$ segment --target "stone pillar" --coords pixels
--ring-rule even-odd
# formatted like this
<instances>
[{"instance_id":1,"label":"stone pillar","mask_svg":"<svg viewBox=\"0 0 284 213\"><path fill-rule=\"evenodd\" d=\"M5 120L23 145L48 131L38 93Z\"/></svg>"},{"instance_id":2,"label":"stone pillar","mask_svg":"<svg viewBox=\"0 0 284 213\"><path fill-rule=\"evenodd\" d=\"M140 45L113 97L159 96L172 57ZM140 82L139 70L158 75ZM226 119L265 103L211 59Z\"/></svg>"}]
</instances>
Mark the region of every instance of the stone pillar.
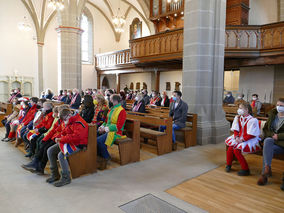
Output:
<instances>
[{"instance_id":1,"label":"stone pillar","mask_svg":"<svg viewBox=\"0 0 284 213\"><path fill-rule=\"evenodd\" d=\"M116 84L117 88L116 89L118 95L120 91L120 75L118 72L116 75Z\"/></svg>"},{"instance_id":2,"label":"stone pillar","mask_svg":"<svg viewBox=\"0 0 284 213\"><path fill-rule=\"evenodd\" d=\"M214 144L224 142L224 140L229 134L229 123L226 119L222 106L222 102L224 82L223 83L224 73L224 54L226 7L226 0L186 0L185 5L184 43L183 74L183 99L189 104L189 112L198 114L198 122L197 143L201 145L208 144Z\"/></svg>"},{"instance_id":3,"label":"stone pillar","mask_svg":"<svg viewBox=\"0 0 284 213\"><path fill-rule=\"evenodd\" d=\"M58 11L58 21L59 27L57 28L58 36L58 89L71 89L75 88L82 89L82 74L81 51L81 33L83 32L80 28L80 22L82 14L82 11L85 5L86 0L71 0L67 1L64 1L64 8L62 11Z\"/></svg>"},{"instance_id":4,"label":"stone pillar","mask_svg":"<svg viewBox=\"0 0 284 213\"><path fill-rule=\"evenodd\" d=\"M278 6L279 10L279 21L284 21L284 0L278 0L279 4Z\"/></svg>"},{"instance_id":5,"label":"stone pillar","mask_svg":"<svg viewBox=\"0 0 284 213\"><path fill-rule=\"evenodd\" d=\"M44 43L42 42L37 42L38 46L38 87L39 95L40 95L44 88L43 85L43 47Z\"/></svg>"},{"instance_id":6,"label":"stone pillar","mask_svg":"<svg viewBox=\"0 0 284 213\"><path fill-rule=\"evenodd\" d=\"M160 91L160 71L156 71L155 74L156 81L155 82L155 91L158 92Z\"/></svg>"}]
</instances>

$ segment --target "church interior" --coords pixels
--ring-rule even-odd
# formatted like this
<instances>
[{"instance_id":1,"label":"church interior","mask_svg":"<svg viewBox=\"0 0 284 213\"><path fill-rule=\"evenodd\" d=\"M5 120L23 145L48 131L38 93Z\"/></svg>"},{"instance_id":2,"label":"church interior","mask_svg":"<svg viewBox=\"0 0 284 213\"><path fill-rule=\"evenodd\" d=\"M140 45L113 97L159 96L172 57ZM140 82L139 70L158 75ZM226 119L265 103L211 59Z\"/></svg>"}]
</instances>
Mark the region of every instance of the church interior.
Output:
<instances>
[{"instance_id":1,"label":"church interior","mask_svg":"<svg viewBox=\"0 0 284 213\"><path fill-rule=\"evenodd\" d=\"M133 213L147 212L175 213L182 212L283 212L284 206L284 0L8 0L0 0L0 122L0 169L0 212L119 212ZM89 98L93 115L85 115Z\"/></svg>"}]
</instances>

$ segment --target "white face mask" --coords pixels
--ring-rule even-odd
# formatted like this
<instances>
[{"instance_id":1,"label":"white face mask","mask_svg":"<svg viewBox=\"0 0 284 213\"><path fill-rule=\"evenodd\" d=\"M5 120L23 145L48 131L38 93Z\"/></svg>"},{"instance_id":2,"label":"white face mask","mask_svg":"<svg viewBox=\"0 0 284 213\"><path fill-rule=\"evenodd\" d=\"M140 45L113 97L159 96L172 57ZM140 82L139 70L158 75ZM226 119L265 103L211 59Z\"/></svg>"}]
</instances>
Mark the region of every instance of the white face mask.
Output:
<instances>
[{"instance_id":1,"label":"white face mask","mask_svg":"<svg viewBox=\"0 0 284 213\"><path fill-rule=\"evenodd\" d=\"M138 101L138 97L135 97L135 100Z\"/></svg>"},{"instance_id":2,"label":"white face mask","mask_svg":"<svg viewBox=\"0 0 284 213\"><path fill-rule=\"evenodd\" d=\"M228 94L225 96L229 97L232 95Z\"/></svg>"},{"instance_id":3,"label":"white face mask","mask_svg":"<svg viewBox=\"0 0 284 213\"><path fill-rule=\"evenodd\" d=\"M67 93L68 97L70 94L71 93Z\"/></svg>"},{"instance_id":4,"label":"white face mask","mask_svg":"<svg viewBox=\"0 0 284 213\"><path fill-rule=\"evenodd\" d=\"M279 113L283 113L284 111L284 106L278 106L276 107L278 112Z\"/></svg>"},{"instance_id":5,"label":"white face mask","mask_svg":"<svg viewBox=\"0 0 284 213\"><path fill-rule=\"evenodd\" d=\"M237 111L238 115L244 115L244 110L242 109L238 109Z\"/></svg>"},{"instance_id":6,"label":"white face mask","mask_svg":"<svg viewBox=\"0 0 284 213\"><path fill-rule=\"evenodd\" d=\"M239 100L243 98L239 96L238 96L237 100L238 99Z\"/></svg>"},{"instance_id":7,"label":"white face mask","mask_svg":"<svg viewBox=\"0 0 284 213\"><path fill-rule=\"evenodd\" d=\"M253 97L252 100L254 100L254 101L258 99L255 97Z\"/></svg>"}]
</instances>

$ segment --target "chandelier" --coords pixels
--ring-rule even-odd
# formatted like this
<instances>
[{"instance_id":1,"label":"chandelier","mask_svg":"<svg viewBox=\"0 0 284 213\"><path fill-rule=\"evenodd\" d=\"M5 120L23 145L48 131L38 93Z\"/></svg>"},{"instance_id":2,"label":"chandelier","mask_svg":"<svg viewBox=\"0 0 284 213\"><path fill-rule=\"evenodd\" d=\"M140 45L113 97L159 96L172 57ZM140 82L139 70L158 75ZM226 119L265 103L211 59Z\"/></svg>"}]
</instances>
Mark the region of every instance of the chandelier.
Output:
<instances>
[{"instance_id":1,"label":"chandelier","mask_svg":"<svg viewBox=\"0 0 284 213\"><path fill-rule=\"evenodd\" d=\"M118 8L118 12L116 16L114 16L112 21L114 25L115 30L117 33L121 33L124 32L123 26L126 22L125 17L122 15L120 15L120 8Z\"/></svg>"},{"instance_id":2,"label":"chandelier","mask_svg":"<svg viewBox=\"0 0 284 213\"><path fill-rule=\"evenodd\" d=\"M64 0L49 0L48 7L52 8L53 10L57 9L62 10L64 9Z\"/></svg>"},{"instance_id":3,"label":"chandelier","mask_svg":"<svg viewBox=\"0 0 284 213\"><path fill-rule=\"evenodd\" d=\"M26 31L27 32L31 30L31 27L27 20L26 16L24 16L24 21L19 23L18 24L18 29L22 31Z\"/></svg>"}]
</instances>

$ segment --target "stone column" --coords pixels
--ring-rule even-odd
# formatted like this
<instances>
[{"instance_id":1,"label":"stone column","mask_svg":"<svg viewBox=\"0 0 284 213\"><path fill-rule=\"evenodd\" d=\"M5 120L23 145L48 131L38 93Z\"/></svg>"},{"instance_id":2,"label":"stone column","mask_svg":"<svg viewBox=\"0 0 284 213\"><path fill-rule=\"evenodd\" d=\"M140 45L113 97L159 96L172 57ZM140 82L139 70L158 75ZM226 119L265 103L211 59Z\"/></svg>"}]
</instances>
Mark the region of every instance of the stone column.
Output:
<instances>
[{"instance_id":1,"label":"stone column","mask_svg":"<svg viewBox=\"0 0 284 213\"><path fill-rule=\"evenodd\" d=\"M225 117L225 114L222 107L224 67L224 56L226 5L226 0L186 0L185 5L184 43L183 74L183 99L189 104L189 112L198 114L198 122L197 143L201 145L208 144L214 144L222 142L229 134L229 124Z\"/></svg>"},{"instance_id":2,"label":"stone column","mask_svg":"<svg viewBox=\"0 0 284 213\"><path fill-rule=\"evenodd\" d=\"M116 75L116 84L117 88L116 89L118 95L120 91L120 75L118 72Z\"/></svg>"},{"instance_id":3,"label":"stone column","mask_svg":"<svg viewBox=\"0 0 284 213\"><path fill-rule=\"evenodd\" d=\"M59 27L57 28L58 36L58 89L71 89L75 88L82 89L82 74L81 51L81 33L83 32L80 28L80 23L83 9L87 0L70 0L68 1L64 1L64 8L62 11L58 11L58 21Z\"/></svg>"},{"instance_id":4,"label":"stone column","mask_svg":"<svg viewBox=\"0 0 284 213\"><path fill-rule=\"evenodd\" d=\"M40 95L44 88L43 85L43 47L44 43L42 42L37 42L38 46L38 87L39 95Z\"/></svg>"},{"instance_id":5,"label":"stone column","mask_svg":"<svg viewBox=\"0 0 284 213\"><path fill-rule=\"evenodd\" d=\"M278 0L279 4L278 6L279 10L279 21L284 21L284 0Z\"/></svg>"}]
</instances>

